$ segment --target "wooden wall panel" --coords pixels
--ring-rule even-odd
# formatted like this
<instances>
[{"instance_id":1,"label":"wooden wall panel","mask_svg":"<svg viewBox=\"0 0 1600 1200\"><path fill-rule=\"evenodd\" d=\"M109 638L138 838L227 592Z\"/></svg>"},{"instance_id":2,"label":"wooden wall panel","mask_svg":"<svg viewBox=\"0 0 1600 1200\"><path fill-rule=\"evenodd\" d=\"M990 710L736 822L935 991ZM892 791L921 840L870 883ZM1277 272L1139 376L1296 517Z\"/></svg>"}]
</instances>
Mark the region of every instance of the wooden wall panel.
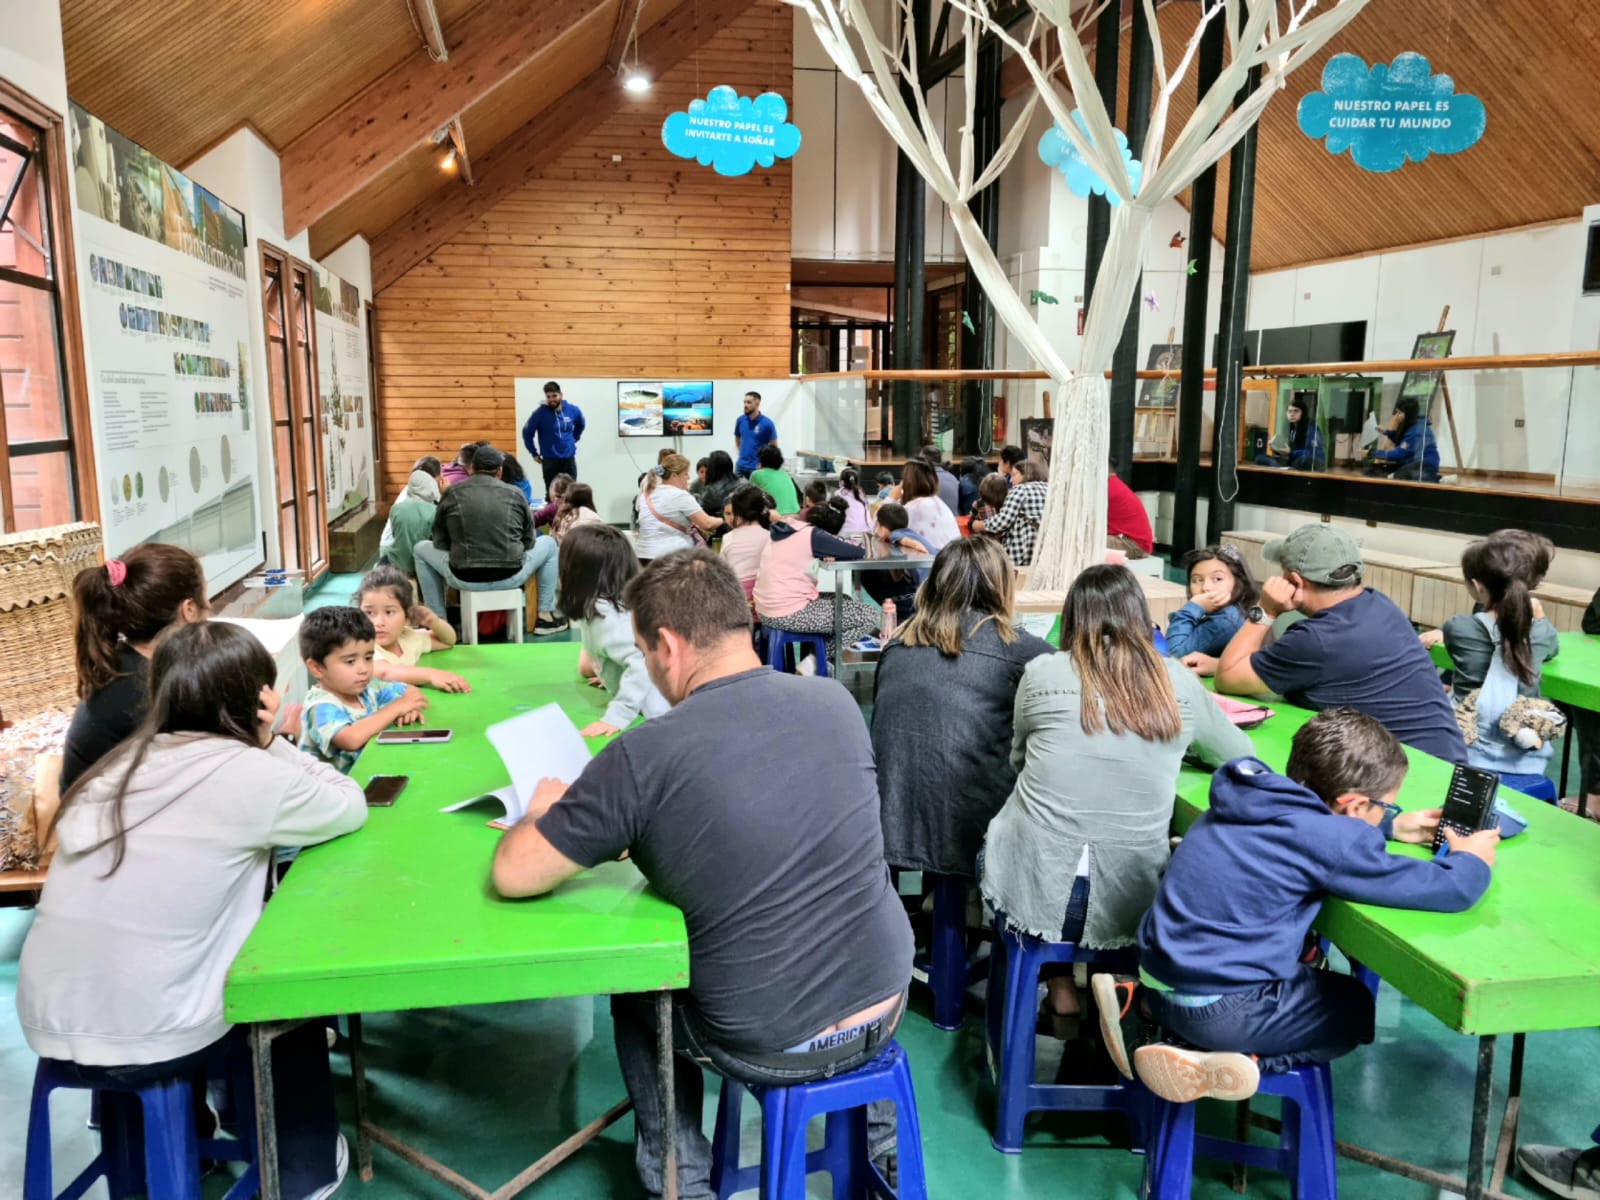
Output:
<instances>
[{"instance_id":1,"label":"wooden wall panel","mask_svg":"<svg viewBox=\"0 0 1600 1200\"><path fill-rule=\"evenodd\" d=\"M732 180L669 154L660 142L664 116L722 82L745 94L791 90L792 14L776 0L751 8L695 55L661 78L648 96L626 107L495 208L379 294L377 319L385 498L402 490L411 462L478 436L504 443L514 419L513 381L517 376L566 377L621 375L695 377L788 375L791 169L785 163Z\"/></svg>"}]
</instances>

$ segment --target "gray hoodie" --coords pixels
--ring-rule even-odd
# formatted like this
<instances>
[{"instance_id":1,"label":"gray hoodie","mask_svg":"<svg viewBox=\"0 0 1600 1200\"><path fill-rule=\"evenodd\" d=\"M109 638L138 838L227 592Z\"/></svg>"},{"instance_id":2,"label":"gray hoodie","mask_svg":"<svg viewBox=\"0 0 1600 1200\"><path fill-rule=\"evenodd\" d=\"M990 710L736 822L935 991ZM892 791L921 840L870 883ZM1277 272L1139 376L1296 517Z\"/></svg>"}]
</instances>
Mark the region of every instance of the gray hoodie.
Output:
<instances>
[{"instance_id":1,"label":"gray hoodie","mask_svg":"<svg viewBox=\"0 0 1600 1200\"><path fill-rule=\"evenodd\" d=\"M101 1067L165 1062L204 1048L226 1034L222 986L230 965L261 913L271 848L316 843L360 828L367 816L361 785L276 738L268 750L205 734L158 735L124 799L125 855L117 873L103 879L113 860L109 806L124 772L117 763L91 781L58 820L59 847L20 960L16 1008L27 1042L41 1056Z\"/></svg>"}]
</instances>

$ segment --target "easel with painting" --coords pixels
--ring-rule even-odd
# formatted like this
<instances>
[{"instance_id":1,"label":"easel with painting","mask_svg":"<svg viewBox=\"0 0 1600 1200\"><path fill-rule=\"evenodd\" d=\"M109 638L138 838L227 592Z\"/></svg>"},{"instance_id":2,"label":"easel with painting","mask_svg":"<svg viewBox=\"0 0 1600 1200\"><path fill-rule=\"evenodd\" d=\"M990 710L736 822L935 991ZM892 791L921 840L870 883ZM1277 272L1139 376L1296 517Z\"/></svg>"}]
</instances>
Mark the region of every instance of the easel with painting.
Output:
<instances>
[{"instance_id":1,"label":"easel with painting","mask_svg":"<svg viewBox=\"0 0 1600 1200\"><path fill-rule=\"evenodd\" d=\"M1435 398L1442 396L1454 457L1454 467L1441 465L1440 475L1460 475L1464 466L1448 381L1443 371L1407 371L1402 380L1396 399L1408 396L1416 398L1427 420L1432 424ZM1445 329L1451 306L1445 305L1435 331L1418 336L1414 345L1411 359L1449 358L1455 333Z\"/></svg>"}]
</instances>

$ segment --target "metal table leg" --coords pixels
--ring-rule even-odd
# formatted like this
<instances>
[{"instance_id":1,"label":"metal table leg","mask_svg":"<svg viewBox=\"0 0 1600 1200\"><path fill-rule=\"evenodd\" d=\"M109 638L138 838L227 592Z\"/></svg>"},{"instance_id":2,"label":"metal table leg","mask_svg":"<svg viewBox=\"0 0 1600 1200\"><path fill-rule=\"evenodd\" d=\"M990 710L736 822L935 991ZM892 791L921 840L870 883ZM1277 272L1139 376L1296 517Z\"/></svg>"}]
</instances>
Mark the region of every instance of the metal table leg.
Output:
<instances>
[{"instance_id":1,"label":"metal table leg","mask_svg":"<svg viewBox=\"0 0 1600 1200\"><path fill-rule=\"evenodd\" d=\"M1526 1034L1518 1033L1513 1036L1510 1075L1507 1101L1495 1154L1490 1184L1492 1190L1499 1191L1515 1154L1519 1119Z\"/></svg>"},{"instance_id":2,"label":"metal table leg","mask_svg":"<svg viewBox=\"0 0 1600 1200\"><path fill-rule=\"evenodd\" d=\"M356 1145L358 1172L363 1183L370 1182L373 1177L372 1141L368 1116L368 1094L365 1069L361 1014L349 1014L350 1050L355 1099L355 1112L357 1135Z\"/></svg>"},{"instance_id":3,"label":"metal table leg","mask_svg":"<svg viewBox=\"0 0 1600 1200\"><path fill-rule=\"evenodd\" d=\"M834 574L833 618L833 635L831 653L831 672L834 678L840 678L843 651L842 646L843 583L845 573L835 569Z\"/></svg>"},{"instance_id":4,"label":"metal table leg","mask_svg":"<svg viewBox=\"0 0 1600 1200\"><path fill-rule=\"evenodd\" d=\"M251 1026L250 1034L255 1088L256 1131L258 1146L258 1172L261 1200L281 1200L271 1053L273 1040L281 1033L298 1026L301 1022L258 1023Z\"/></svg>"},{"instance_id":5,"label":"metal table leg","mask_svg":"<svg viewBox=\"0 0 1600 1200\"><path fill-rule=\"evenodd\" d=\"M677 1118L675 1103L675 1087L673 1037L673 1010L672 993L666 989L657 993L658 1045L658 1058L662 1135L664 1145L663 1168L663 1200L677 1200L678 1192L676 1144ZM836 603L836 623L838 610Z\"/></svg>"},{"instance_id":6,"label":"metal table leg","mask_svg":"<svg viewBox=\"0 0 1600 1200\"><path fill-rule=\"evenodd\" d=\"M1497 1036L1480 1036L1474 1097L1471 1119L1469 1153L1467 1166L1465 1195L1468 1200L1482 1200L1484 1194L1489 1112L1493 1097L1493 1070Z\"/></svg>"}]
</instances>

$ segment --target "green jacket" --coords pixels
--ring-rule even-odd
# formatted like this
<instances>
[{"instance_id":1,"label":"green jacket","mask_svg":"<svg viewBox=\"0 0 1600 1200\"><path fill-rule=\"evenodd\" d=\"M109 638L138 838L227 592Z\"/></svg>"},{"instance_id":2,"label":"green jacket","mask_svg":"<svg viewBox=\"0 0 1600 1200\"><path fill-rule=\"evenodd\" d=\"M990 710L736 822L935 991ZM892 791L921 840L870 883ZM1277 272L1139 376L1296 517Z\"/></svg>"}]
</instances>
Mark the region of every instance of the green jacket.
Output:
<instances>
[{"instance_id":1,"label":"green jacket","mask_svg":"<svg viewBox=\"0 0 1600 1200\"><path fill-rule=\"evenodd\" d=\"M437 505L419 500L410 500L392 507L389 518L392 540L386 552L389 562L408 574L415 573L413 548L416 543L430 538Z\"/></svg>"},{"instance_id":2,"label":"green jacket","mask_svg":"<svg viewBox=\"0 0 1600 1200\"><path fill-rule=\"evenodd\" d=\"M439 503L432 524L432 544L448 552L451 569L505 569L509 574L521 569L526 554L533 546L535 534L531 511L520 490L489 475L473 475L448 489Z\"/></svg>"}]
</instances>

